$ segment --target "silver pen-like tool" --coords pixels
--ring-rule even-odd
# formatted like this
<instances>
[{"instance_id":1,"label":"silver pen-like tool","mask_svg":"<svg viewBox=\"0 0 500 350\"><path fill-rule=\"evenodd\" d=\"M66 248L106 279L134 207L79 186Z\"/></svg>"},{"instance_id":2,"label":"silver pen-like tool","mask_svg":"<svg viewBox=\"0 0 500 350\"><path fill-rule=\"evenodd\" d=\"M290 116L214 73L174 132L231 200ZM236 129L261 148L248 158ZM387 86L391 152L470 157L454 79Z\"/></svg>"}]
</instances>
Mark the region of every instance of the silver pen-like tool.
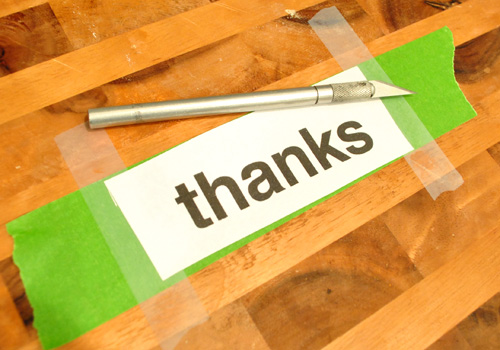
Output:
<instances>
[{"instance_id":1,"label":"silver pen-like tool","mask_svg":"<svg viewBox=\"0 0 500 350\"><path fill-rule=\"evenodd\" d=\"M361 81L279 90L265 91L228 95L149 103L89 109L89 122L90 128L94 129L115 126L203 116L232 113L268 110L281 108L300 107L354 101L393 96L397 96L413 94L414 92L380 81Z\"/></svg>"}]
</instances>

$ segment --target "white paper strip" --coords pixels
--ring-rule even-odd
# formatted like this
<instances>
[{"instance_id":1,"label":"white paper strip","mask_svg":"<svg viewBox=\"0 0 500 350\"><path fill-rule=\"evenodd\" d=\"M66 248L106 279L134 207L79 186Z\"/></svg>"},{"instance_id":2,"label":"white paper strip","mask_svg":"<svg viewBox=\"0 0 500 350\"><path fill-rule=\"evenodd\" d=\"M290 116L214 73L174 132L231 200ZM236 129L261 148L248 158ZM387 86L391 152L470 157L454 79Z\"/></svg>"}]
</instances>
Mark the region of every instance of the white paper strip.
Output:
<instances>
[{"instance_id":1,"label":"white paper strip","mask_svg":"<svg viewBox=\"0 0 500 350\"><path fill-rule=\"evenodd\" d=\"M411 146L396 125L381 101L373 101L252 113L210 131L105 182L111 194L140 241L163 280L215 252L335 191L341 187L412 150ZM367 80L358 68L354 68L320 83Z\"/></svg>"}]
</instances>

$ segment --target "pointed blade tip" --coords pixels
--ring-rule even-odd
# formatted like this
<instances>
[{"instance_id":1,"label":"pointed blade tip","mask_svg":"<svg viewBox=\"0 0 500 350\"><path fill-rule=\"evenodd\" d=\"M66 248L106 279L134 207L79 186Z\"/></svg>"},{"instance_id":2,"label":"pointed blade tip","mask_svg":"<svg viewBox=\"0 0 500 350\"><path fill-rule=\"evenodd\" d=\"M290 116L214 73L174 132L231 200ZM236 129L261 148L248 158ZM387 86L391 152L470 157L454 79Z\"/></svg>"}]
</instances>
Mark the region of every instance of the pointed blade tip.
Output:
<instances>
[{"instance_id":1,"label":"pointed blade tip","mask_svg":"<svg viewBox=\"0 0 500 350\"><path fill-rule=\"evenodd\" d=\"M416 92L406 89L400 87L392 84L381 81L375 80L370 81L374 88L374 93L372 98L375 98L397 96L416 94Z\"/></svg>"}]
</instances>

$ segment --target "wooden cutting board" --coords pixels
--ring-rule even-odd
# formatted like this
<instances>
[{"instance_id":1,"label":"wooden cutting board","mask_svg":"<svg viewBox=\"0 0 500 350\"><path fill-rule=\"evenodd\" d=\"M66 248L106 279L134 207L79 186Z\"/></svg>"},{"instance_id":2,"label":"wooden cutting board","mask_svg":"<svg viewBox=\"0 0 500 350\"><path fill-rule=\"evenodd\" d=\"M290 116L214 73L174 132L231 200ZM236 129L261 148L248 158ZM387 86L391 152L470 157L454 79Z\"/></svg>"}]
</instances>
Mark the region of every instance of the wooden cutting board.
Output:
<instances>
[{"instance_id":1,"label":"wooden cutting board","mask_svg":"<svg viewBox=\"0 0 500 350\"><path fill-rule=\"evenodd\" d=\"M180 283L162 295L128 311L63 347L68 349L169 348L183 349L218 348L298 349L377 348L500 349L500 28L500 8L495 0L472 0L429 4L423 1L374 1L256 0L251 2L232 0L122 0L118 1L4 0L0 8L0 209L0 349L41 349L33 323L33 314L16 266L12 260L13 243L4 226L7 222L78 189L54 141L55 136L83 122L90 107L308 85L341 70L307 23L321 9L336 5L374 57L447 25L453 32L456 46L455 75L464 93L478 113L477 117L436 140L465 181L461 187L433 201L406 163L401 160L190 277L190 284ZM112 128L107 133L127 167L233 119L237 115ZM193 287L207 315L189 318L175 313L169 321L153 322L143 312L151 314L159 299L184 306L187 289ZM136 51L122 51L132 43Z\"/></svg>"}]
</instances>

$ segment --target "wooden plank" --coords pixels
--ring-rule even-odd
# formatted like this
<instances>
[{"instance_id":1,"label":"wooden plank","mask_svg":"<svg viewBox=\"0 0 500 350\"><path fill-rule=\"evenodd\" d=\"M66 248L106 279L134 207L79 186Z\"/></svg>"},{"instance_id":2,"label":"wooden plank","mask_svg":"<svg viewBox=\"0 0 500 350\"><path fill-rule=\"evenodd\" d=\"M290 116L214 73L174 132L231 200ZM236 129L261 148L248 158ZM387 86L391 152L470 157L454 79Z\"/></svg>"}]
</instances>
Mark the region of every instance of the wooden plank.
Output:
<instances>
[{"instance_id":1,"label":"wooden plank","mask_svg":"<svg viewBox=\"0 0 500 350\"><path fill-rule=\"evenodd\" d=\"M474 39L466 42L457 47L455 53L455 66L456 78L460 86L470 103L474 104L487 95L500 89L500 79L497 78L500 76L500 27Z\"/></svg>"},{"instance_id":2,"label":"wooden plank","mask_svg":"<svg viewBox=\"0 0 500 350\"><path fill-rule=\"evenodd\" d=\"M20 273L18 268L13 262L12 258L9 258L0 262L0 276L5 284L11 297L15 304L17 312L26 326L31 325L33 320L33 311L31 305L30 305L26 295L24 286L19 277Z\"/></svg>"},{"instance_id":3,"label":"wooden plank","mask_svg":"<svg viewBox=\"0 0 500 350\"><path fill-rule=\"evenodd\" d=\"M370 348L399 349L403 348L420 349L426 348L493 296L500 290L500 228L497 227L474 242L461 254L453 259L447 264L430 275L370 317L324 348L325 350L342 349L366 349Z\"/></svg>"},{"instance_id":4,"label":"wooden plank","mask_svg":"<svg viewBox=\"0 0 500 350\"><path fill-rule=\"evenodd\" d=\"M5 16L31 8L48 2L48 0L3 0L0 9L0 18Z\"/></svg>"},{"instance_id":5,"label":"wooden plank","mask_svg":"<svg viewBox=\"0 0 500 350\"><path fill-rule=\"evenodd\" d=\"M36 341L32 341L26 344L21 347L19 347L19 350L43 350L42 346L41 345L39 340L34 340Z\"/></svg>"},{"instance_id":6,"label":"wooden plank","mask_svg":"<svg viewBox=\"0 0 500 350\"><path fill-rule=\"evenodd\" d=\"M452 350L474 350L467 341L462 334L457 326L450 331L437 340L437 341L427 348L427 350L443 350L447 349Z\"/></svg>"},{"instance_id":7,"label":"wooden plank","mask_svg":"<svg viewBox=\"0 0 500 350\"><path fill-rule=\"evenodd\" d=\"M0 35L1 41L0 64L0 77L10 74L59 56L71 51L71 45L50 7L46 2L45 4L24 10L0 19Z\"/></svg>"},{"instance_id":8,"label":"wooden plank","mask_svg":"<svg viewBox=\"0 0 500 350\"><path fill-rule=\"evenodd\" d=\"M425 191L421 191L399 204L382 215L383 220L404 248L410 258L424 276L428 275L468 247L479 235L492 229L500 222L500 167L485 150L479 155L459 168L465 183L455 191L444 193L435 202Z\"/></svg>"},{"instance_id":9,"label":"wooden plank","mask_svg":"<svg viewBox=\"0 0 500 350\"><path fill-rule=\"evenodd\" d=\"M366 12L370 14L379 27L387 34L403 28L411 24L422 20L432 15L440 13L440 10L428 5L423 1L410 1L394 3L392 2L381 0L357 0Z\"/></svg>"},{"instance_id":10,"label":"wooden plank","mask_svg":"<svg viewBox=\"0 0 500 350\"><path fill-rule=\"evenodd\" d=\"M5 225L0 225L0 261L1 261L8 258L12 256L13 249L14 247L14 243L12 238L8 233L6 229Z\"/></svg>"},{"instance_id":11,"label":"wooden plank","mask_svg":"<svg viewBox=\"0 0 500 350\"><path fill-rule=\"evenodd\" d=\"M286 15L285 9L293 8L298 10L322 2L317 0L281 0L270 6L267 1L261 0L246 2L235 0L222 0L140 28L136 30L105 40L97 44L77 50L7 76L0 79L0 89L3 93L0 105L0 124L52 104L164 61L239 33L244 30Z\"/></svg>"},{"instance_id":12,"label":"wooden plank","mask_svg":"<svg viewBox=\"0 0 500 350\"><path fill-rule=\"evenodd\" d=\"M500 342L500 293L497 293L494 297L489 300L460 323L457 327L471 346L472 349L495 349L499 348Z\"/></svg>"},{"instance_id":13,"label":"wooden plank","mask_svg":"<svg viewBox=\"0 0 500 350\"><path fill-rule=\"evenodd\" d=\"M58 148L54 141L55 136L79 123L72 118L62 118L56 114L48 120L37 115L27 123L24 118L16 120L0 128L1 134L6 136L0 138L0 151L3 161L0 170L1 198L7 203L0 214L0 221L3 225L13 219L33 209L63 196L71 191L76 191L78 187L67 167ZM36 144L28 140L37 140ZM17 140L14 147L12 140ZM48 129L47 125L52 125Z\"/></svg>"},{"instance_id":14,"label":"wooden plank","mask_svg":"<svg viewBox=\"0 0 500 350\"><path fill-rule=\"evenodd\" d=\"M0 348L5 349L13 349L24 345L29 338L26 328L18 312L10 294L1 276L0 277Z\"/></svg>"},{"instance_id":15,"label":"wooden plank","mask_svg":"<svg viewBox=\"0 0 500 350\"><path fill-rule=\"evenodd\" d=\"M159 349L160 345L156 336L152 330L140 307L135 307L105 323L106 327L99 327L69 343L58 348L59 350L70 349L100 349L104 350L125 349L135 349L140 350Z\"/></svg>"},{"instance_id":16,"label":"wooden plank","mask_svg":"<svg viewBox=\"0 0 500 350\"><path fill-rule=\"evenodd\" d=\"M470 0L452 8L405 27L381 38L374 47L367 45L374 56L392 49L398 46L398 41L404 38L406 41L410 41L439 29L444 26L448 26L453 31L455 47L462 44L485 33L492 31L500 26L500 11L495 0L484 0L478 1ZM481 18L480 22L477 18Z\"/></svg>"},{"instance_id":17,"label":"wooden plank","mask_svg":"<svg viewBox=\"0 0 500 350\"><path fill-rule=\"evenodd\" d=\"M143 26L210 3L210 0L185 0L181 1L159 0L149 0L142 2L135 0L121 0L117 2L78 0L67 1L61 0L50 0L50 5L73 46L77 49L97 43L107 38L125 33Z\"/></svg>"},{"instance_id":18,"label":"wooden plank","mask_svg":"<svg viewBox=\"0 0 500 350\"><path fill-rule=\"evenodd\" d=\"M500 144L497 144L488 149L489 154L490 154L496 161L500 166Z\"/></svg>"}]
</instances>

